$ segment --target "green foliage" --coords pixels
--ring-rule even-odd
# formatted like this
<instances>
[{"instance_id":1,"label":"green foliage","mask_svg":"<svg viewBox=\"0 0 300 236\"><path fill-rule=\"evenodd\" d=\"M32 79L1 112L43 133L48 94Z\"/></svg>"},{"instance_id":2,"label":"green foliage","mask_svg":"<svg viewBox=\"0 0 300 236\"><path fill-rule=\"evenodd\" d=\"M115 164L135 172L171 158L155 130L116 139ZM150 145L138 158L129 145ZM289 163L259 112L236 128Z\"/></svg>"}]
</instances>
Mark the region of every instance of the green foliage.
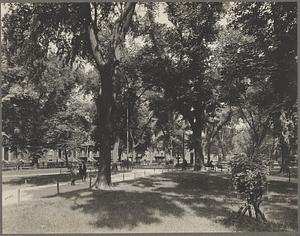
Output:
<instances>
[{"instance_id":1,"label":"green foliage","mask_svg":"<svg viewBox=\"0 0 300 236\"><path fill-rule=\"evenodd\" d=\"M266 62L266 68L270 77L268 79L274 94L273 101L287 108L294 105L296 98L297 68L296 64L297 48L297 26L296 22L297 12L297 3L269 2L261 2L259 3L235 3L232 8L231 23L232 26L241 30L247 35L254 36L256 48L262 52L262 58L264 58Z\"/></svg>"},{"instance_id":2,"label":"green foliage","mask_svg":"<svg viewBox=\"0 0 300 236\"><path fill-rule=\"evenodd\" d=\"M265 80L268 87L267 91L256 95L256 103L264 109L273 109L273 114L271 114L273 135L280 137L282 147L287 145L290 149L291 146L282 134L286 134L286 128L280 117L287 116L294 123L295 129L297 123L295 118L297 115L296 109L297 89L297 25L296 21L297 17L297 4L293 2L257 2L255 3L233 3L231 10L230 25L236 29L240 30L246 35L253 37L257 50L260 50L260 54L263 61L259 62L260 66L259 74L263 75L260 80ZM257 65L252 70L257 72ZM295 142L291 145L295 147ZM295 138L290 139L295 141Z\"/></svg>"},{"instance_id":3,"label":"green foliage","mask_svg":"<svg viewBox=\"0 0 300 236\"><path fill-rule=\"evenodd\" d=\"M79 79L82 75L80 71L65 67L53 56L50 56L45 62L45 68L40 71L35 71L39 74L38 79L32 79L31 73L25 65L17 66L15 62L11 61L3 65L3 95L2 99L3 103L3 114L2 118L3 130L8 136L7 143L10 147L25 150L34 153L43 148L54 148L60 142L64 141L64 137L57 136L55 142L49 139L48 133L53 131L52 128L57 128L57 123L52 123L59 115L67 110L67 103L71 95L71 91L75 88Z\"/></svg>"},{"instance_id":4,"label":"green foliage","mask_svg":"<svg viewBox=\"0 0 300 236\"><path fill-rule=\"evenodd\" d=\"M3 18L3 28L4 42L7 42L7 50L13 57L18 58L19 63L26 61L29 67L33 67L37 64L41 65L44 62L40 59L45 58L50 48L51 44L56 46L58 55L62 57L66 63L73 62L78 55L84 58L88 58L88 41L84 40L84 27L83 27L85 20L81 13L82 3L64 3L60 4L54 3L28 3L26 4L20 3L10 4L9 13Z\"/></svg>"},{"instance_id":5,"label":"green foliage","mask_svg":"<svg viewBox=\"0 0 300 236\"><path fill-rule=\"evenodd\" d=\"M217 32L216 23L219 18L222 11L222 3L189 3L167 3L165 8L170 24L163 24L156 21L155 14L152 9L148 10L146 16L145 39L146 45L140 51L136 61L140 68L140 73L144 83L160 88L162 96L168 103L168 109L182 115L184 120L188 122L193 130L191 145L195 150L195 159L199 168L203 159L201 136L204 124L208 118L215 115L215 110L219 105L217 98L218 96L214 78L210 72L210 63L209 61L211 54L209 46L215 38ZM162 116L166 119L169 116Z\"/></svg>"},{"instance_id":6,"label":"green foliage","mask_svg":"<svg viewBox=\"0 0 300 236\"><path fill-rule=\"evenodd\" d=\"M141 66L141 70L145 82L160 87L164 90L164 97L173 101L174 107L183 115L188 117L191 112L192 107L195 113L199 110L202 105L209 107L213 102L211 98L213 94L211 84L212 79L207 75L209 52L208 44L213 40L216 32L214 27L217 19L222 8L222 4L199 3L186 3L182 4L168 3L166 11L173 26L166 26L152 21L146 33L150 36L145 39L148 43L140 53L139 59ZM208 19L204 17L210 15Z\"/></svg>"},{"instance_id":7,"label":"green foliage","mask_svg":"<svg viewBox=\"0 0 300 236\"><path fill-rule=\"evenodd\" d=\"M71 94L67 102L65 110L57 112L57 114L48 120L48 129L45 135L48 145L54 148L61 148L69 150L80 146L85 142L89 140L93 126L92 125L92 115L95 109L94 109L92 101L84 96L78 89L74 89Z\"/></svg>"},{"instance_id":8,"label":"green foliage","mask_svg":"<svg viewBox=\"0 0 300 236\"><path fill-rule=\"evenodd\" d=\"M86 103L77 100L69 101L70 95L77 83L81 83L85 79L84 88L87 94L93 94L98 113L94 117L97 128L94 133L97 144L106 142L113 144L117 136L125 144L128 117L131 140L131 146L144 150L155 142L163 142L165 147L170 148L179 147L182 126L174 116L181 114L193 130L193 138L190 143L193 148L202 146L201 133L205 128L209 134L208 143L217 135L222 120L218 114L219 110L227 106L235 107L237 119L228 125L233 131L227 136L238 144L234 148L236 152L245 152L250 158L256 158L265 142L264 138L272 135L280 137L281 145L286 144L295 151L297 146L296 66L297 62L296 11L296 3L277 3L273 2L247 3L234 3L230 4L187 2L183 3L148 3L139 5L145 13L142 17L134 12L136 3L45 3L9 4L9 12L3 19L4 78L2 87L3 95L3 129L13 145L24 148L36 146L54 146L63 140L69 140L63 144L72 147L88 137L91 127L90 121L86 118L91 109ZM77 66L85 62L96 68L85 75L65 65ZM158 11L164 10L169 22L165 24L157 21ZM221 25L217 22L223 16L224 10L228 25ZM242 132L238 132L239 118L243 119L245 126ZM129 118L126 114L128 108Z\"/></svg>"},{"instance_id":9,"label":"green foliage","mask_svg":"<svg viewBox=\"0 0 300 236\"><path fill-rule=\"evenodd\" d=\"M234 157L234 158L231 162L231 172L232 176L231 178L234 188L240 193L242 198L246 200L248 204L258 204L262 199L266 185L267 164L262 158L257 156L252 158L245 155L239 155Z\"/></svg>"}]
</instances>

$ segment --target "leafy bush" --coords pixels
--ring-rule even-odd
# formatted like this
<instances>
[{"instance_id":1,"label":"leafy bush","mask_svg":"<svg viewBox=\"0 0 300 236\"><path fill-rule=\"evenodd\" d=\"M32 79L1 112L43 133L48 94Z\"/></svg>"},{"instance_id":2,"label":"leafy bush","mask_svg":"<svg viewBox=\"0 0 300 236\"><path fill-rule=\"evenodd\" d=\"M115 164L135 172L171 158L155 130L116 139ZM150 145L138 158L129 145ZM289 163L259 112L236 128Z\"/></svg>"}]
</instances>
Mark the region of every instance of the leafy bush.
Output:
<instances>
[{"instance_id":1,"label":"leafy bush","mask_svg":"<svg viewBox=\"0 0 300 236\"><path fill-rule=\"evenodd\" d=\"M240 194L241 198L245 200L245 204L240 208L239 213L243 215L248 211L251 218L252 214L251 208L253 208L257 219L261 217L263 221L267 221L264 215L259 208L262 201L265 188L266 184L267 167L267 163L259 156L251 158L244 155L240 155L235 157L231 162L231 173L232 175L231 179L234 187Z\"/></svg>"}]
</instances>

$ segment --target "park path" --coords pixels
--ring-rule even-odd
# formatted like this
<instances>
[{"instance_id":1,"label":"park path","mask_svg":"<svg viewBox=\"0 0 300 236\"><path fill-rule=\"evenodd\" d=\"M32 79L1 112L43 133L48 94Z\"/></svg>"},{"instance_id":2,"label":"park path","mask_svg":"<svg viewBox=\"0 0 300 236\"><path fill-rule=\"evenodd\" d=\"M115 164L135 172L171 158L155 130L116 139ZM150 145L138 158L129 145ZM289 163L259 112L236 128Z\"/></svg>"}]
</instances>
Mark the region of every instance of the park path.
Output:
<instances>
[{"instance_id":1,"label":"park path","mask_svg":"<svg viewBox=\"0 0 300 236\"><path fill-rule=\"evenodd\" d=\"M2 191L2 206L17 204L21 202L32 200L33 196L32 191L44 189L49 188L53 188L53 193L57 193L57 183L54 184L48 184L40 186L36 186L27 184L24 184L20 186L14 186L14 189ZM116 183L124 181L133 180L139 178L148 176L158 174L169 171L168 169L134 169L130 172L119 173L112 176L112 183ZM14 176L17 177L28 177L37 176L54 175L58 175L63 173L50 173L52 174L46 173L47 174L37 173L39 174L17 175ZM86 185L90 183L88 177L86 182L81 182L80 180L76 181L76 185ZM62 186L70 185L70 182L63 182L59 184L59 188L64 187ZM11 175L8 177L14 177Z\"/></svg>"}]
</instances>

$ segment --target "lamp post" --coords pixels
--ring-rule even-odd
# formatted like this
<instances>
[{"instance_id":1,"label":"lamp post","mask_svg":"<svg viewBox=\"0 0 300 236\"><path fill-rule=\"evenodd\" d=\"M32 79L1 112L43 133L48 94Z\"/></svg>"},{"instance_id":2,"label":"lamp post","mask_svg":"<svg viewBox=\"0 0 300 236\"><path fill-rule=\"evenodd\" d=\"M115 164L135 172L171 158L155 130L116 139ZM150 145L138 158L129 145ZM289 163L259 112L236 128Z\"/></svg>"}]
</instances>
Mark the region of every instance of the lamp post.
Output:
<instances>
[{"instance_id":1,"label":"lamp post","mask_svg":"<svg viewBox=\"0 0 300 236\"><path fill-rule=\"evenodd\" d=\"M185 132L186 124L185 120L182 119L181 121L182 125L182 155L183 155L182 157L184 161L185 158Z\"/></svg>"},{"instance_id":2,"label":"lamp post","mask_svg":"<svg viewBox=\"0 0 300 236\"><path fill-rule=\"evenodd\" d=\"M129 168L129 92L130 88L128 85L125 90L126 92L127 99L126 110L126 147L127 151L126 149L127 159L126 157L127 161L127 171Z\"/></svg>"},{"instance_id":3,"label":"lamp post","mask_svg":"<svg viewBox=\"0 0 300 236\"><path fill-rule=\"evenodd\" d=\"M185 158L185 130L183 130L182 139L182 147L183 161Z\"/></svg>"},{"instance_id":4,"label":"lamp post","mask_svg":"<svg viewBox=\"0 0 300 236\"><path fill-rule=\"evenodd\" d=\"M126 114L127 120L127 129L126 133L127 141L126 139L127 143L127 163L129 160L129 116L128 118L129 113L128 108L128 103L127 106Z\"/></svg>"}]
</instances>

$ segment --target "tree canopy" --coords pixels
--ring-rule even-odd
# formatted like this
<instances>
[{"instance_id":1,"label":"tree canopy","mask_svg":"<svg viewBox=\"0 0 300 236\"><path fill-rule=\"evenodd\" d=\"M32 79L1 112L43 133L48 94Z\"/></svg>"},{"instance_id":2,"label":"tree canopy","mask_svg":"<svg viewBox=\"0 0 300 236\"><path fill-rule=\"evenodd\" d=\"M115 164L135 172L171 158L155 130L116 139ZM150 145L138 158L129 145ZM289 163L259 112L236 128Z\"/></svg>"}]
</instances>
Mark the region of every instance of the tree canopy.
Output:
<instances>
[{"instance_id":1,"label":"tree canopy","mask_svg":"<svg viewBox=\"0 0 300 236\"><path fill-rule=\"evenodd\" d=\"M20 148L41 147L75 146L92 136L100 155L96 187L104 187L111 184L111 150L118 145L121 150L128 143L132 151L143 151L162 142L165 148L179 153L181 130L188 129L192 131L188 146L195 151L195 170L201 169L205 152L210 161L211 147L218 146L224 155L240 148L226 139L236 140L238 134L246 145L245 152L252 157L260 154L267 139L278 140L284 162L288 162L290 155L296 151L297 133L297 105L296 98L297 52L296 3L263 2L251 3L215 3L202 2L166 3L97 2L91 3L9 3L8 12L3 18L3 44L4 54L2 59L3 71L3 130L9 138L11 145ZM78 96L79 91L92 98L87 101ZM160 14L165 15L165 22L161 21Z\"/></svg>"}]
</instances>

